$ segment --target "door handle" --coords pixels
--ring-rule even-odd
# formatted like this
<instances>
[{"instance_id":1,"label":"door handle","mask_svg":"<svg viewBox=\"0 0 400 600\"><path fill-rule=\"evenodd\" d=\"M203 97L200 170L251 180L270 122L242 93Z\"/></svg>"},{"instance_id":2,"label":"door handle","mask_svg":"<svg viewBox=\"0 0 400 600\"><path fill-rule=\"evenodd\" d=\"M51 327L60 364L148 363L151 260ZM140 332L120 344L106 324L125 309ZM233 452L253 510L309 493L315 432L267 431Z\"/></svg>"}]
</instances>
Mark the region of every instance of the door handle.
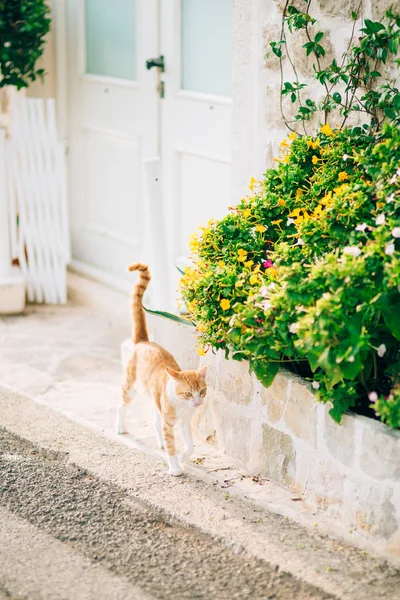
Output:
<instances>
[{"instance_id":1,"label":"door handle","mask_svg":"<svg viewBox=\"0 0 400 600\"><path fill-rule=\"evenodd\" d=\"M151 58L147 60L146 61L146 66L149 71L151 68L155 67L159 68L163 73L164 71L164 57L165 56L161 55L157 58Z\"/></svg>"}]
</instances>

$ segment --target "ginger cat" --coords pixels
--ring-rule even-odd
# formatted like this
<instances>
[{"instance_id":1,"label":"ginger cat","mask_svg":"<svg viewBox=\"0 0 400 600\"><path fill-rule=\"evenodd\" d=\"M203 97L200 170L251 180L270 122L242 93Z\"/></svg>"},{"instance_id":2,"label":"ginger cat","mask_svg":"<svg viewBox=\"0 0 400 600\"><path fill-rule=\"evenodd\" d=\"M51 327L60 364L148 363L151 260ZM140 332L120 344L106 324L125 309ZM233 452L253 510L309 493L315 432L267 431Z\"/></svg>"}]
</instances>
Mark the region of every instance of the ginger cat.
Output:
<instances>
[{"instance_id":1,"label":"ginger cat","mask_svg":"<svg viewBox=\"0 0 400 600\"><path fill-rule=\"evenodd\" d=\"M172 355L159 345L149 341L145 315L142 305L142 299L151 277L147 265L136 263L128 267L129 271L139 271L139 277L132 294L133 341L135 345L127 366L122 391L122 399L118 409L116 429L119 434L127 433L126 420L126 412L131 399L131 394L140 391L151 395L155 404L155 429L159 448L166 448L170 475L178 476L183 473L175 448L174 427L178 422L181 427L184 444L184 453L181 458L183 462L193 453L193 444L191 428L191 419L197 407L203 405L207 390L205 378L207 367L197 370L182 371Z\"/></svg>"}]
</instances>

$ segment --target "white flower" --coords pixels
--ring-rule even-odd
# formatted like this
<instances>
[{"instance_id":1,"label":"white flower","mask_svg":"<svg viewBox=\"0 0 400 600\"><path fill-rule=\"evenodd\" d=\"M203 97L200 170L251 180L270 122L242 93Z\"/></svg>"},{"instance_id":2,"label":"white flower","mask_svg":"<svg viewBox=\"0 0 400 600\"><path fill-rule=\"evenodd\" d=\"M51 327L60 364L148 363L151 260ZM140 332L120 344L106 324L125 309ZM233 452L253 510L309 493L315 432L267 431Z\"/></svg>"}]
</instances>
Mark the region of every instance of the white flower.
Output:
<instances>
[{"instance_id":1,"label":"white flower","mask_svg":"<svg viewBox=\"0 0 400 600\"><path fill-rule=\"evenodd\" d=\"M353 363L355 361L355 357L354 356L351 356L348 358L348 362Z\"/></svg>"},{"instance_id":2,"label":"white flower","mask_svg":"<svg viewBox=\"0 0 400 600\"><path fill-rule=\"evenodd\" d=\"M400 227L395 227L392 231L392 236L395 238L400 238Z\"/></svg>"},{"instance_id":3,"label":"white flower","mask_svg":"<svg viewBox=\"0 0 400 600\"><path fill-rule=\"evenodd\" d=\"M356 230L357 231L359 231L364 232L367 227L367 224L365 223L361 223L363 224L357 225Z\"/></svg>"},{"instance_id":4,"label":"white flower","mask_svg":"<svg viewBox=\"0 0 400 600\"><path fill-rule=\"evenodd\" d=\"M299 246L303 246L304 244L304 242L302 238L298 238L297 243L294 245Z\"/></svg>"},{"instance_id":5,"label":"white flower","mask_svg":"<svg viewBox=\"0 0 400 600\"><path fill-rule=\"evenodd\" d=\"M301 326L297 323L292 323L289 325L289 329L290 333L297 333L299 331L300 327Z\"/></svg>"},{"instance_id":6,"label":"white flower","mask_svg":"<svg viewBox=\"0 0 400 600\"><path fill-rule=\"evenodd\" d=\"M312 383L312 387L317 390L320 388L320 383L316 381L313 381Z\"/></svg>"},{"instance_id":7,"label":"white flower","mask_svg":"<svg viewBox=\"0 0 400 600\"><path fill-rule=\"evenodd\" d=\"M358 256L361 254L361 250L359 247L355 246L347 246L349 247L344 247L343 252L345 254L353 256Z\"/></svg>"},{"instance_id":8,"label":"white flower","mask_svg":"<svg viewBox=\"0 0 400 600\"><path fill-rule=\"evenodd\" d=\"M377 224L375 225L380 225L384 224L386 219L385 220L385 215L382 213L378 215L375 222Z\"/></svg>"},{"instance_id":9,"label":"white flower","mask_svg":"<svg viewBox=\"0 0 400 600\"><path fill-rule=\"evenodd\" d=\"M261 303L261 307L262 307L264 311L269 310L272 306L272 304L267 300L266 300Z\"/></svg>"},{"instance_id":10,"label":"white flower","mask_svg":"<svg viewBox=\"0 0 400 600\"><path fill-rule=\"evenodd\" d=\"M267 286L262 286L259 291L260 295L265 298L267 298L269 295L269 290Z\"/></svg>"},{"instance_id":11,"label":"white flower","mask_svg":"<svg viewBox=\"0 0 400 600\"><path fill-rule=\"evenodd\" d=\"M390 195L386 197L386 203L391 203L393 200L395 196L395 194L394 193L390 194Z\"/></svg>"},{"instance_id":12,"label":"white flower","mask_svg":"<svg viewBox=\"0 0 400 600\"><path fill-rule=\"evenodd\" d=\"M293 224L294 223L294 219L292 218L288 218L287 221L286 225L289 226Z\"/></svg>"},{"instance_id":13,"label":"white flower","mask_svg":"<svg viewBox=\"0 0 400 600\"><path fill-rule=\"evenodd\" d=\"M342 158L343 158L344 161L347 161L349 157L349 156L348 154L344 154Z\"/></svg>"},{"instance_id":14,"label":"white flower","mask_svg":"<svg viewBox=\"0 0 400 600\"><path fill-rule=\"evenodd\" d=\"M387 350L386 346L383 343L378 347L377 352L377 353L379 357L383 357Z\"/></svg>"},{"instance_id":15,"label":"white flower","mask_svg":"<svg viewBox=\"0 0 400 600\"><path fill-rule=\"evenodd\" d=\"M397 178L397 174L395 173L389 181L390 184L392 184L396 183Z\"/></svg>"},{"instance_id":16,"label":"white flower","mask_svg":"<svg viewBox=\"0 0 400 600\"><path fill-rule=\"evenodd\" d=\"M374 391L373 391L369 393L368 397L371 402L376 402L378 399L378 394Z\"/></svg>"},{"instance_id":17,"label":"white flower","mask_svg":"<svg viewBox=\"0 0 400 600\"><path fill-rule=\"evenodd\" d=\"M389 243L385 248L385 254L391 256L389 255L393 255L395 251L395 247L394 243Z\"/></svg>"}]
</instances>

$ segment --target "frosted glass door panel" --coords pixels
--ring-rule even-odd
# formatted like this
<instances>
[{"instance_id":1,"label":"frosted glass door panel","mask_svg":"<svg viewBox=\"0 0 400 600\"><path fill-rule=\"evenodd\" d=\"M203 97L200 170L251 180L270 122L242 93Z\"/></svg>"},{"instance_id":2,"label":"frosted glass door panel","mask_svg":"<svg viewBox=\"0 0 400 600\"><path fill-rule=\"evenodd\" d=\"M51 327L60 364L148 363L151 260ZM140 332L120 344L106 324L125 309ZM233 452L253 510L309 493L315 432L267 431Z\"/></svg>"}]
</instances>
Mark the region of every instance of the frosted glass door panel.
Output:
<instances>
[{"instance_id":1,"label":"frosted glass door panel","mask_svg":"<svg viewBox=\"0 0 400 600\"><path fill-rule=\"evenodd\" d=\"M85 0L86 55L86 73L130 80L136 80L136 0Z\"/></svg>"},{"instance_id":2,"label":"frosted glass door panel","mask_svg":"<svg viewBox=\"0 0 400 600\"><path fill-rule=\"evenodd\" d=\"M232 45L232 0L182 0L181 40L182 66L182 89L223 96L231 96L232 82L232 69L231 65Z\"/></svg>"}]
</instances>

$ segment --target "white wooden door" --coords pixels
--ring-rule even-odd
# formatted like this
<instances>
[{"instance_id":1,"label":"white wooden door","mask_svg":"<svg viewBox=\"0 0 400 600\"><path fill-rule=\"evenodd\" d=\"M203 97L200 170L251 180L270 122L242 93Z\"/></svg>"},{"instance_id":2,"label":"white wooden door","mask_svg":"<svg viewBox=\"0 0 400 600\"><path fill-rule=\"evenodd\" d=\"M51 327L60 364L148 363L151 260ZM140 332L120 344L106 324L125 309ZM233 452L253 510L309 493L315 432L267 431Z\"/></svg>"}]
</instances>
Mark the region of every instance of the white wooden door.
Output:
<instances>
[{"instance_id":1,"label":"white wooden door","mask_svg":"<svg viewBox=\"0 0 400 600\"><path fill-rule=\"evenodd\" d=\"M231 65L232 43L232 0L161 0L161 42L162 52L165 57L164 88L164 97L161 102L161 136L163 189L172 262L188 254L188 238L201 223L206 224L211 217L218 218L223 216L231 202L231 130L232 110L231 103L232 69Z\"/></svg>"},{"instance_id":2,"label":"white wooden door","mask_svg":"<svg viewBox=\"0 0 400 600\"><path fill-rule=\"evenodd\" d=\"M158 42L159 20L157 0L67 0L67 30L69 101L69 159L73 264L83 272L95 272L119 287L124 287L123 278L127 276L125 269L128 264L142 257L146 234L144 223L142 160L159 155L159 94L157 90L159 70L146 70L146 58L158 56L159 51Z\"/></svg>"}]
</instances>

